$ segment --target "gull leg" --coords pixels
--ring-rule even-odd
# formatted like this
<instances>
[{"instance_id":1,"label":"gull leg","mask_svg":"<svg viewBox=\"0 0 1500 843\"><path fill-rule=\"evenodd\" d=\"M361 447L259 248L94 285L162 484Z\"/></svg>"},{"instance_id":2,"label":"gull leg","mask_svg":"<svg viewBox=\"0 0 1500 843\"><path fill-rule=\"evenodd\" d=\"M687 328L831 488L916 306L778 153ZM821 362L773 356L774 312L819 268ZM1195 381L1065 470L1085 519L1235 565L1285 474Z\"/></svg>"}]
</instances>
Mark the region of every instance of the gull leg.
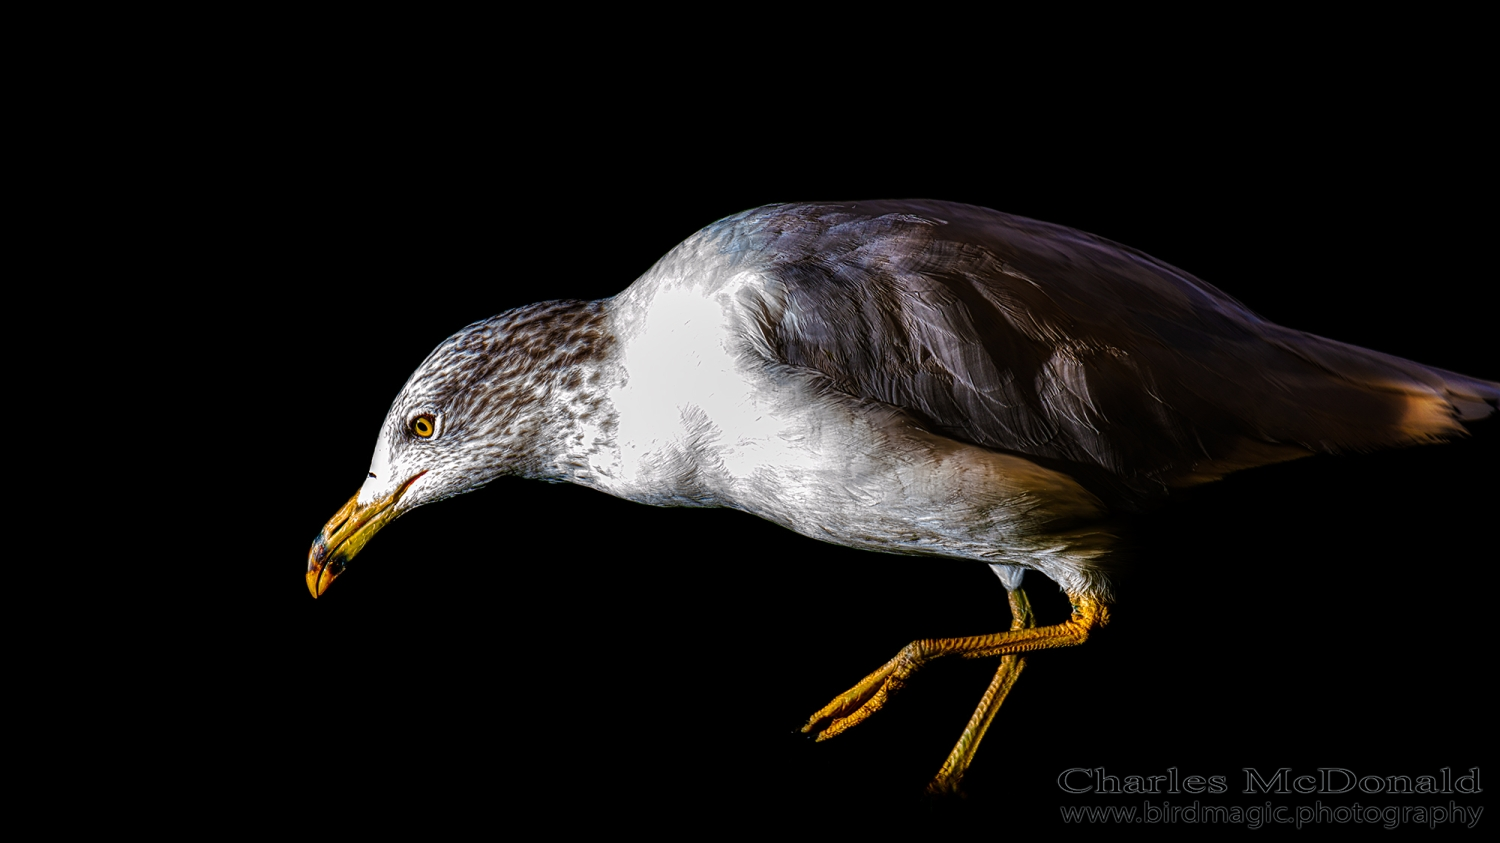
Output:
<instances>
[{"instance_id":1,"label":"gull leg","mask_svg":"<svg viewBox=\"0 0 1500 843\"><path fill-rule=\"evenodd\" d=\"M1025 666L1025 656L1012 654L1003 656L995 674L954 748L927 789L929 793L955 793L963 776L972 761L978 745L1006 697ZM1007 591L1012 616L1011 631L1034 628L1034 618L1025 592L1018 587Z\"/></svg>"},{"instance_id":2,"label":"gull leg","mask_svg":"<svg viewBox=\"0 0 1500 843\"><path fill-rule=\"evenodd\" d=\"M901 687L920 665L933 658L954 655L971 658L1017 655L1031 651L1076 645L1084 642L1093 629L1108 621L1108 607L1094 597L1069 593L1074 612L1069 620L1057 625L1016 629L990 635L948 639L928 639L915 641L905 647L891 660L814 714L802 729L803 733L818 732L818 741L833 737L858 724L883 707L889 696ZM971 756L978 741L976 736L967 752Z\"/></svg>"}]
</instances>

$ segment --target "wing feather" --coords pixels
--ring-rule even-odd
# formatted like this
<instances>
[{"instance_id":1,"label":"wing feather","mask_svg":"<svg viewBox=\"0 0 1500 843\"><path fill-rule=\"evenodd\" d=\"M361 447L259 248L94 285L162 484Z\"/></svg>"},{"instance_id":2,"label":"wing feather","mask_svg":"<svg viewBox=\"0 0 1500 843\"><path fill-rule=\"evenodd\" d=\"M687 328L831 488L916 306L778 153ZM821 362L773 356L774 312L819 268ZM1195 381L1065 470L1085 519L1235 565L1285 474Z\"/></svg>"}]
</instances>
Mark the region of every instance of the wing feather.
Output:
<instances>
[{"instance_id":1,"label":"wing feather","mask_svg":"<svg viewBox=\"0 0 1500 843\"><path fill-rule=\"evenodd\" d=\"M1500 400L1500 386L1274 325L1208 284L1136 250L1076 230L971 206L929 200L772 206L730 218L715 226L724 248L756 254L767 283L778 286L773 316L758 343L780 362L819 371L840 391L900 407L932 430L970 443L1067 465L1067 471L1139 497L1173 486L1212 480L1230 471L1318 452L1365 450L1429 441L1460 433L1459 421L1488 415Z\"/></svg>"}]
</instances>

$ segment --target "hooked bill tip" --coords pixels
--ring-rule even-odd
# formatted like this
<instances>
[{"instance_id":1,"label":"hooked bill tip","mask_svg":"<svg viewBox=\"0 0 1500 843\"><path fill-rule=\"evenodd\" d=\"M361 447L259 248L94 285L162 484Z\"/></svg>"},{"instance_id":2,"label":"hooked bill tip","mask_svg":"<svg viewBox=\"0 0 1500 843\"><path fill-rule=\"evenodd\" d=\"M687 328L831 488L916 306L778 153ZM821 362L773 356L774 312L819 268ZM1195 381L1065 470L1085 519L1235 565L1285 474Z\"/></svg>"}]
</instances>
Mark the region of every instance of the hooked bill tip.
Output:
<instances>
[{"instance_id":1,"label":"hooked bill tip","mask_svg":"<svg viewBox=\"0 0 1500 843\"><path fill-rule=\"evenodd\" d=\"M307 569L305 577L309 592L315 598L320 597L342 568L341 564L336 566L328 559L330 552L324 533L320 533L313 542L309 551Z\"/></svg>"}]
</instances>

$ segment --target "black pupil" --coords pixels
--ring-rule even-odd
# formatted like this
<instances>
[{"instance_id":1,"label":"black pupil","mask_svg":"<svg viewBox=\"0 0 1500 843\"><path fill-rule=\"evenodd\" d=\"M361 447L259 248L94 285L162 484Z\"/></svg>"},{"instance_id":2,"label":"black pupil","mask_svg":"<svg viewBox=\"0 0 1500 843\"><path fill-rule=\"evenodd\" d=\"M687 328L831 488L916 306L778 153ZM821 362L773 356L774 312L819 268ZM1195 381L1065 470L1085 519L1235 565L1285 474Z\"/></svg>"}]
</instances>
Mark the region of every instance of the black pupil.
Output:
<instances>
[{"instance_id":1,"label":"black pupil","mask_svg":"<svg viewBox=\"0 0 1500 843\"><path fill-rule=\"evenodd\" d=\"M430 435L432 429L429 420L425 418L418 418L414 423L414 430L420 435L424 437Z\"/></svg>"}]
</instances>

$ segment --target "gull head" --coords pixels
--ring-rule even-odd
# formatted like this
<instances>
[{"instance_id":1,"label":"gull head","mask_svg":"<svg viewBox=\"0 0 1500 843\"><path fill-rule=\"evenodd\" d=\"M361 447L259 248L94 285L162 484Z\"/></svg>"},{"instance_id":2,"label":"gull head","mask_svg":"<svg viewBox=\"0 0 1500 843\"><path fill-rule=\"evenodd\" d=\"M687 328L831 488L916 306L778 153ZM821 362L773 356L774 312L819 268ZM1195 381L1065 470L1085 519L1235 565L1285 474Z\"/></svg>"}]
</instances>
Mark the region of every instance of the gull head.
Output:
<instances>
[{"instance_id":1,"label":"gull head","mask_svg":"<svg viewBox=\"0 0 1500 843\"><path fill-rule=\"evenodd\" d=\"M318 598L381 527L416 507L479 488L498 477L513 474L544 476L559 428L559 413L566 414L575 400L559 400L558 392L579 384L578 363L596 344L598 330L578 332L577 311L588 309L589 302L549 302L509 311L466 327L440 344L410 377L393 402L382 425L367 475L359 491L328 521L309 549L306 579L310 593Z\"/></svg>"}]
</instances>

